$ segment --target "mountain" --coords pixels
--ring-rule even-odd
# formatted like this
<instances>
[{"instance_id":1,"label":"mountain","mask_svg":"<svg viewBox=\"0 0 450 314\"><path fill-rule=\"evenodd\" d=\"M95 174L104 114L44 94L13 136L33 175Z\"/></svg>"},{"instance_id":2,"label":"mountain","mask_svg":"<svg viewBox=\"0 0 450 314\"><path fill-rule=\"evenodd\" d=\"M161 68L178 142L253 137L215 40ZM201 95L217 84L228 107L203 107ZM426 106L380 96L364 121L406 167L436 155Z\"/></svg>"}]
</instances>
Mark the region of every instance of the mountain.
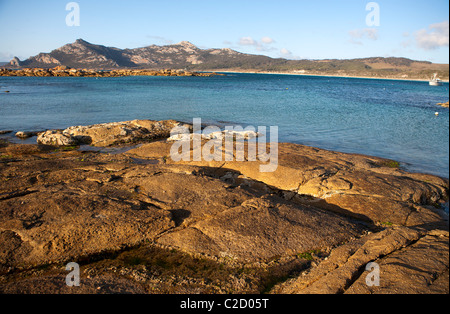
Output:
<instances>
[{"instance_id":1,"label":"mountain","mask_svg":"<svg viewBox=\"0 0 450 314\"><path fill-rule=\"evenodd\" d=\"M112 69L121 68L150 68L154 69L169 68L191 68L203 64L222 67L229 67L230 63L234 66L240 66L244 63L256 64L254 60L262 60L265 62L270 62L271 58L262 56L253 56L240 53L230 49L213 49L203 50L198 48L190 42L184 41L177 44L162 46L151 45L147 47L131 49L121 49L92 44L81 39L77 39L73 44L68 44L49 53L43 53L20 62L16 57L10 62L9 66L32 67L41 67L48 68L63 65L74 68Z\"/></svg>"},{"instance_id":2,"label":"mountain","mask_svg":"<svg viewBox=\"0 0 450 314\"><path fill-rule=\"evenodd\" d=\"M405 78L427 79L437 71L441 79L448 80L449 72L448 65L436 64L425 61L416 61L404 58L384 58L380 57L345 60L332 59L328 60L290 60L279 58L272 58L261 55L244 54L231 49L201 49L189 42L185 41L175 44L163 46L152 45L146 47L131 49L122 49L93 44L78 38L74 43L65 45L48 53L42 53L21 62L16 56L6 67L33 67L50 68L63 65L73 68L108 69L128 68L163 69L182 69L202 71L224 71L275 72L302 74L351 76Z\"/></svg>"}]
</instances>

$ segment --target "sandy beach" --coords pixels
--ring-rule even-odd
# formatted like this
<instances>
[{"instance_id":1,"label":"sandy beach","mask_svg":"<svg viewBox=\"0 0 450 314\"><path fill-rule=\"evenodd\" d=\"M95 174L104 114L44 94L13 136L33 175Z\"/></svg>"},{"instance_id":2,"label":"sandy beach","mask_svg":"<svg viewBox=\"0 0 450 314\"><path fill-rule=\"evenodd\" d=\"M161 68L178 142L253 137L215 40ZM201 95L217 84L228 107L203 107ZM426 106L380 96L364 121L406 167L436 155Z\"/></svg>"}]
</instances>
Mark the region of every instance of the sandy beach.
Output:
<instances>
[{"instance_id":1,"label":"sandy beach","mask_svg":"<svg viewBox=\"0 0 450 314\"><path fill-rule=\"evenodd\" d=\"M412 81L425 82L429 82L431 79L425 79L398 77L383 77L365 76L361 76L339 75L340 74L332 75L330 74L328 75L312 73L285 72L276 72L256 71L248 70L250 71L236 70L232 71L228 70L222 70L218 69L213 71L209 70L205 72L209 72L226 73L230 74L237 73L256 74L279 75L309 76L326 77L337 78L349 78L366 79L389 80ZM449 80L441 80L445 83L449 83Z\"/></svg>"}]
</instances>

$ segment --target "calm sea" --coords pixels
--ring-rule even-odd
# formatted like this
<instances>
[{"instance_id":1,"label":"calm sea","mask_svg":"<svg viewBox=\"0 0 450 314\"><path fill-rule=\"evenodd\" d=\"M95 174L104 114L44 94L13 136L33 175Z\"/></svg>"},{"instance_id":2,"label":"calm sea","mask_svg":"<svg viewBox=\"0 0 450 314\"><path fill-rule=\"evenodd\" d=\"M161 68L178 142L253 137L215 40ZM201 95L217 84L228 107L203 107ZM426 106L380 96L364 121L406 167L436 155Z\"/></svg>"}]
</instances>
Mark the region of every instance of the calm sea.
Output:
<instances>
[{"instance_id":1,"label":"calm sea","mask_svg":"<svg viewBox=\"0 0 450 314\"><path fill-rule=\"evenodd\" d=\"M229 74L223 77L134 77L112 78L24 78L0 77L0 130L31 131L136 119L151 119L155 120L174 119L192 123L192 118L201 118L206 123L234 124L260 126L278 126L280 141L298 143L337 151L366 154L394 159L401 162L403 167L410 171L426 172L449 178L449 110L435 105L449 100L449 83L441 87L431 87L425 82L277 75L249 74Z\"/></svg>"}]
</instances>

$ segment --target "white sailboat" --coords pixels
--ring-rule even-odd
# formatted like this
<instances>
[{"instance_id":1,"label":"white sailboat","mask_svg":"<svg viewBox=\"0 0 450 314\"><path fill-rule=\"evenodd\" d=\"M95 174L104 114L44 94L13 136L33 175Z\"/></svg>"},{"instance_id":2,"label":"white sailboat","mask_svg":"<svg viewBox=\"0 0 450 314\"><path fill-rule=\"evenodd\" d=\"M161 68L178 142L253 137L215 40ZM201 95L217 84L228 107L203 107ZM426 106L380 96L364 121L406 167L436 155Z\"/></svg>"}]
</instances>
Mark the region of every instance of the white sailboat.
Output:
<instances>
[{"instance_id":1,"label":"white sailboat","mask_svg":"<svg viewBox=\"0 0 450 314\"><path fill-rule=\"evenodd\" d=\"M442 86L443 84L444 83L440 80L442 79L437 78L437 74L436 72L429 82L430 86Z\"/></svg>"}]
</instances>

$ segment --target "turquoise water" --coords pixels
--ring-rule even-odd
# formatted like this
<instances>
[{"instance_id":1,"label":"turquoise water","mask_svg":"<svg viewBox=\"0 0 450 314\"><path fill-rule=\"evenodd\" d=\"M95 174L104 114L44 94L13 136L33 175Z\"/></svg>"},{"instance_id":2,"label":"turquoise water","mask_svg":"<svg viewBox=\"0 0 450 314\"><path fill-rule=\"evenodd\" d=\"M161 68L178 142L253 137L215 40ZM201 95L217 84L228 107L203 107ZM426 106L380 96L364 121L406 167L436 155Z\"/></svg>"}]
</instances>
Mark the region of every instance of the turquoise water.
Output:
<instances>
[{"instance_id":1,"label":"turquoise water","mask_svg":"<svg viewBox=\"0 0 450 314\"><path fill-rule=\"evenodd\" d=\"M189 122L194 118L201 118L206 123L224 123L259 126L279 126L279 141L299 143L337 151L366 154L399 160L405 169L449 177L449 110L435 105L449 100L448 83L441 87L431 87L425 82L277 75L249 74L229 74L223 77L140 77L106 78L26 78L0 77L0 130L31 131L136 119L174 119Z\"/></svg>"}]
</instances>

